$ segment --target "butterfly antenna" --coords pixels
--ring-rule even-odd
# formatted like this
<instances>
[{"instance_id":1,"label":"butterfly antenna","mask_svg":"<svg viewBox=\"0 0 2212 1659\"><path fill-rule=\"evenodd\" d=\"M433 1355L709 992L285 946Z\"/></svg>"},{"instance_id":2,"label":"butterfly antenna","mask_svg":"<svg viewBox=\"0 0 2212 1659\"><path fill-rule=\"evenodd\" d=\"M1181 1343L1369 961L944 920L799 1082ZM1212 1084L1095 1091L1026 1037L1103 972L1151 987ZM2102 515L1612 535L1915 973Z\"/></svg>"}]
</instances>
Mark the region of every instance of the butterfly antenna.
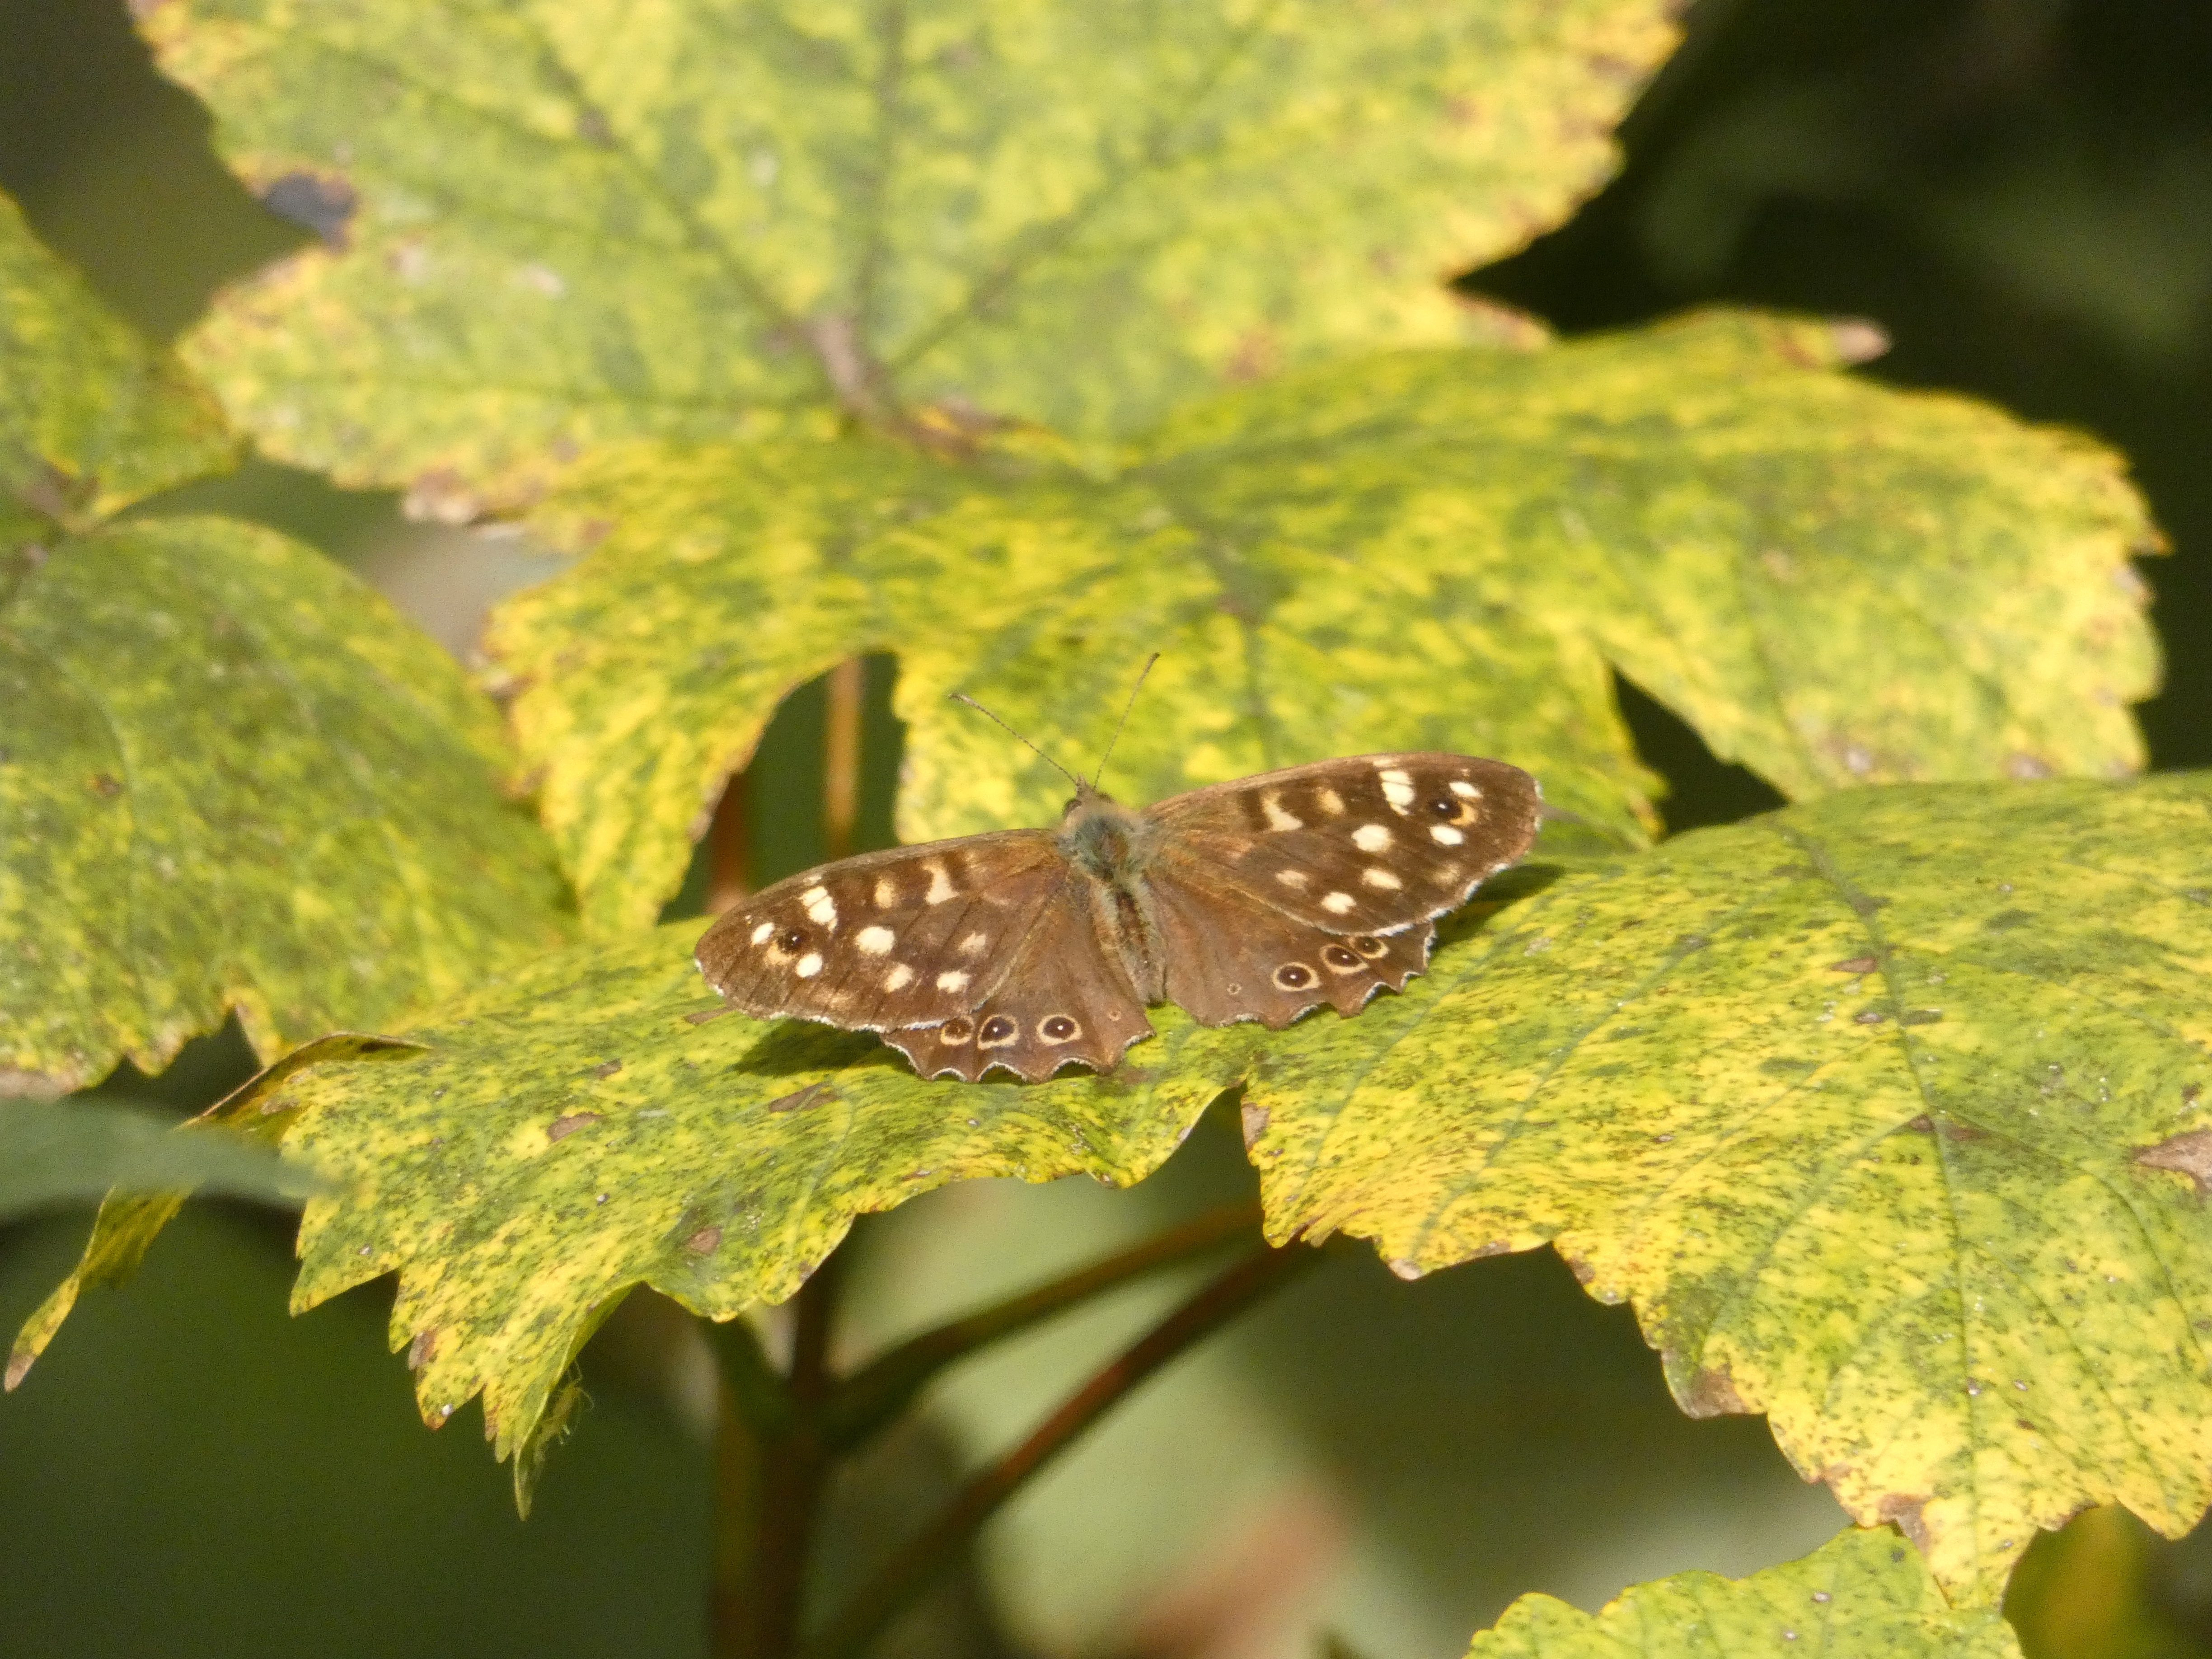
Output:
<instances>
[{"instance_id":1,"label":"butterfly antenna","mask_svg":"<svg viewBox=\"0 0 2212 1659\"><path fill-rule=\"evenodd\" d=\"M959 702L983 714L1045 762L1070 778L1080 792L1088 787L1081 778L1047 754L1031 741L983 705L964 694L955 692L949 695L951 700Z\"/></svg>"},{"instance_id":2,"label":"butterfly antenna","mask_svg":"<svg viewBox=\"0 0 2212 1659\"><path fill-rule=\"evenodd\" d=\"M1140 671L1105 751L1095 769L1091 787L1095 792L1106 764L1118 742L1141 686L1153 666L1159 659L1160 653L1155 651Z\"/></svg>"}]
</instances>

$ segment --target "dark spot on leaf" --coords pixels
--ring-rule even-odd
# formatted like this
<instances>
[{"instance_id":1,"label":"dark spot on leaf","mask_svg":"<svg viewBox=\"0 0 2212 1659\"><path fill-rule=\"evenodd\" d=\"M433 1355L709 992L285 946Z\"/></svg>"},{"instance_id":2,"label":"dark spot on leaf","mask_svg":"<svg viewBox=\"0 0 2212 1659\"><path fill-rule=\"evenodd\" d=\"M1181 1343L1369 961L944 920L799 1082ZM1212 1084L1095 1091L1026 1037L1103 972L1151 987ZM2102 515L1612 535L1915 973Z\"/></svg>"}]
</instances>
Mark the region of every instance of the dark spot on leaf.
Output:
<instances>
[{"instance_id":1,"label":"dark spot on leaf","mask_svg":"<svg viewBox=\"0 0 2212 1659\"><path fill-rule=\"evenodd\" d=\"M710 1225L700 1229L684 1240L681 1249L687 1254L702 1256L710 1254L717 1249L722 1238L722 1228Z\"/></svg>"},{"instance_id":2,"label":"dark spot on leaf","mask_svg":"<svg viewBox=\"0 0 2212 1659\"><path fill-rule=\"evenodd\" d=\"M615 146L615 137L610 124L603 112L588 105L581 110L577 118L576 127L578 135L583 141L598 148L611 149Z\"/></svg>"},{"instance_id":3,"label":"dark spot on leaf","mask_svg":"<svg viewBox=\"0 0 2212 1659\"><path fill-rule=\"evenodd\" d=\"M1831 963L1831 970L1856 975L1863 975L1875 971L1879 965L1878 958L1871 955L1863 955Z\"/></svg>"},{"instance_id":4,"label":"dark spot on leaf","mask_svg":"<svg viewBox=\"0 0 2212 1659\"><path fill-rule=\"evenodd\" d=\"M1934 1009L1916 1009L1907 1011L1899 1017L1899 1023L1902 1025L1923 1025L1940 1023L1944 1018L1942 1011Z\"/></svg>"},{"instance_id":5,"label":"dark spot on leaf","mask_svg":"<svg viewBox=\"0 0 2212 1659\"><path fill-rule=\"evenodd\" d=\"M603 1120L603 1115L596 1112L584 1111L564 1115L556 1119L547 1130L548 1141L556 1142L578 1130Z\"/></svg>"},{"instance_id":6,"label":"dark spot on leaf","mask_svg":"<svg viewBox=\"0 0 2212 1659\"><path fill-rule=\"evenodd\" d=\"M1248 1151L1254 1147L1264 1133L1268 1125L1270 1115L1268 1108L1247 1103L1240 1109L1243 1142Z\"/></svg>"},{"instance_id":7,"label":"dark spot on leaf","mask_svg":"<svg viewBox=\"0 0 2212 1659\"><path fill-rule=\"evenodd\" d=\"M771 1112L784 1113L805 1109L835 1098L835 1090L828 1081L818 1081L770 1102L766 1109Z\"/></svg>"},{"instance_id":8,"label":"dark spot on leaf","mask_svg":"<svg viewBox=\"0 0 2212 1659\"><path fill-rule=\"evenodd\" d=\"M435 1327L420 1330L413 1339L409 1348L406 1363L410 1370L420 1371L434 1356L437 1346L439 1333Z\"/></svg>"},{"instance_id":9,"label":"dark spot on leaf","mask_svg":"<svg viewBox=\"0 0 2212 1659\"><path fill-rule=\"evenodd\" d=\"M1925 1496L1888 1494L1877 1500L1876 1513L1881 1520L1896 1524L1907 1538L1924 1553L1928 1550L1929 1534L1923 1512L1928 1499ZM1893 1553L1893 1560L1904 1559L1902 1550Z\"/></svg>"},{"instance_id":10,"label":"dark spot on leaf","mask_svg":"<svg viewBox=\"0 0 2212 1659\"><path fill-rule=\"evenodd\" d=\"M623 1068L623 1062L619 1058L609 1060L590 1069L589 1073L592 1077L603 1080L620 1072Z\"/></svg>"},{"instance_id":11,"label":"dark spot on leaf","mask_svg":"<svg viewBox=\"0 0 2212 1659\"><path fill-rule=\"evenodd\" d=\"M1771 1076L1797 1076L1813 1069L1816 1062L1781 1056L1773 1056L1761 1062L1759 1070L1762 1074Z\"/></svg>"},{"instance_id":12,"label":"dark spot on leaf","mask_svg":"<svg viewBox=\"0 0 2212 1659\"><path fill-rule=\"evenodd\" d=\"M1750 1409L1735 1388L1726 1365L1699 1370L1681 1397L1682 1409L1692 1417L1705 1418L1725 1414L1743 1414Z\"/></svg>"},{"instance_id":13,"label":"dark spot on leaf","mask_svg":"<svg viewBox=\"0 0 2212 1659\"><path fill-rule=\"evenodd\" d=\"M694 1025L702 1025L735 1012L731 1006L725 1005L720 1006L692 1012L683 1017L685 1023Z\"/></svg>"},{"instance_id":14,"label":"dark spot on leaf","mask_svg":"<svg viewBox=\"0 0 2212 1659\"><path fill-rule=\"evenodd\" d=\"M1931 1118L1926 1114L1921 1114L1908 1121L1905 1127L1906 1129L1918 1133L1933 1134L1936 1127Z\"/></svg>"},{"instance_id":15,"label":"dark spot on leaf","mask_svg":"<svg viewBox=\"0 0 2212 1659\"><path fill-rule=\"evenodd\" d=\"M2181 1091L2181 1097L2185 1107L2194 1105L2201 1095L2202 1088L2200 1085L2193 1083L2184 1086Z\"/></svg>"},{"instance_id":16,"label":"dark spot on leaf","mask_svg":"<svg viewBox=\"0 0 2212 1659\"><path fill-rule=\"evenodd\" d=\"M2039 1431L2036 1425L2027 1419L2021 1418L2015 1418L2015 1426L2032 1433Z\"/></svg>"},{"instance_id":17,"label":"dark spot on leaf","mask_svg":"<svg viewBox=\"0 0 2212 1659\"><path fill-rule=\"evenodd\" d=\"M2023 909L2011 908L1998 913L1986 920L1983 925L1986 931L2005 931L2033 922L2036 919L2033 913Z\"/></svg>"},{"instance_id":18,"label":"dark spot on leaf","mask_svg":"<svg viewBox=\"0 0 2212 1659\"><path fill-rule=\"evenodd\" d=\"M1872 1024L1881 1023L1887 1017L1883 1012L1874 1010L1864 1010L1853 1016L1854 1023L1863 1024Z\"/></svg>"},{"instance_id":19,"label":"dark spot on leaf","mask_svg":"<svg viewBox=\"0 0 2212 1659\"><path fill-rule=\"evenodd\" d=\"M2199 1200L2212 1195L2212 1130L2201 1129L2177 1134L2152 1146L2139 1149L2133 1154L2135 1162L2146 1167L2172 1171L2189 1176Z\"/></svg>"},{"instance_id":20,"label":"dark spot on leaf","mask_svg":"<svg viewBox=\"0 0 2212 1659\"><path fill-rule=\"evenodd\" d=\"M124 786L118 779L106 773L98 773L91 779L89 786L94 793L103 798L112 798L122 793Z\"/></svg>"},{"instance_id":21,"label":"dark spot on leaf","mask_svg":"<svg viewBox=\"0 0 2212 1659\"><path fill-rule=\"evenodd\" d=\"M261 192L262 204L275 214L311 231L332 250L342 250L348 245L347 228L357 205L357 195L349 183L339 177L296 171L280 176Z\"/></svg>"}]
</instances>

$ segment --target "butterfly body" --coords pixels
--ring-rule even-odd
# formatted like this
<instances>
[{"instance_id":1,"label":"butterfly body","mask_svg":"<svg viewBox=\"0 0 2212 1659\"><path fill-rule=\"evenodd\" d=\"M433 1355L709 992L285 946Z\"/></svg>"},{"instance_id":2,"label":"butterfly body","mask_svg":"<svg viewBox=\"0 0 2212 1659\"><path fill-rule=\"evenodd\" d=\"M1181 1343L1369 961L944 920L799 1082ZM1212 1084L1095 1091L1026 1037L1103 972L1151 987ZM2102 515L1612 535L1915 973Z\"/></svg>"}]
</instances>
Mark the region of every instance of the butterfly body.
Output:
<instances>
[{"instance_id":1,"label":"butterfly body","mask_svg":"<svg viewBox=\"0 0 2212 1659\"><path fill-rule=\"evenodd\" d=\"M1254 1018L1277 1029L1323 1003L1352 1015L1383 987L1396 991L1425 967L1437 917L1464 903L1481 881L1521 857L1536 834L1541 805L1534 779L1501 762L1442 753L1350 757L1210 787L1134 811L1083 786L1055 829L1002 831L862 855L787 878L723 915L702 939L697 958L708 983L738 1008L764 1017L798 1017L882 1034L926 1075L978 1079L993 1067L1038 1081L1072 1062L1110 1071L1129 1044L1153 1033L1144 1008L1172 1001L1208 1025Z\"/></svg>"}]
</instances>

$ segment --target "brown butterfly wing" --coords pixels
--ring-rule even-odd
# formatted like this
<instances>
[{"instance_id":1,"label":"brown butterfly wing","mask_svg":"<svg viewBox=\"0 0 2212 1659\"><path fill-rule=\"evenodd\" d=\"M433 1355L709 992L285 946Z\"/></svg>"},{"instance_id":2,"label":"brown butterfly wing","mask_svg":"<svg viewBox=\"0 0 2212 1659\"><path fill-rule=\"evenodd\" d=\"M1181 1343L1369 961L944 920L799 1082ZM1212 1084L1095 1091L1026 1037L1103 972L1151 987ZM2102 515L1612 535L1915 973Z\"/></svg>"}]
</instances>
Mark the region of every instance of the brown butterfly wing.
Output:
<instances>
[{"instance_id":1,"label":"brown butterfly wing","mask_svg":"<svg viewBox=\"0 0 2212 1659\"><path fill-rule=\"evenodd\" d=\"M1120 957L1101 939L1087 886L1071 872L1055 894L1042 907L992 989L951 1019L917 1029L887 1031L884 1039L902 1050L924 1078L951 1074L972 1082L996 1066L1030 1082L1043 1080L1072 1061L1110 1072L1129 1044L1153 1032Z\"/></svg>"},{"instance_id":2,"label":"brown butterfly wing","mask_svg":"<svg viewBox=\"0 0 2212 1659\"><path fill-rule=\"evenodd\" d=\"M750 896L720 917L701 939L696 960L708 984L738 1008L762 1018L807 1018L848 1029L882 1030L935 1024L967 1013L1002 982L1042 914L1062 893L1069 869L1048 831L1029 830L984 835L861 855L797 874Z\"/></svg>"},{"instance_id":3,"label":"brown butterfly wing","mask_svg":"<svg viewBox=\"0 0 2212 1659\"><path fill-rule=\"evenodd\" d=\"M1159 830L1164 859L1178 873L1199 870L1209 891L1230 890L1315 928L1341 934L1385 934L1442 915L1466 902L1482 881L1520 859L1533 842L1540 823L1540 793L1533 776L1503 762L1443 753L1415 752L1346 757L1267 774L1171 797L1144 814Z\"/></svg>"},{"instance_id":4,"label":"brown butterfly wing","mask_svg":"<svg viewBox=\"0 0 2212 1659\"><path fill-rule=\"evenodd\" d=\"M1327 1004L1346 1016L1356 1013L1383 986L1396 991L1425 966L1435 927L1425 921L1389 933L1343 935L1327 932L1260 904L1236 890L1212 886L1201 870L1168 872L1151 883L1153 912L1163 939L1167 997L1205 1024L1219 1025L1251 1018L1279 1030L1313 1007Z\"/></svg>"}]
</instances>

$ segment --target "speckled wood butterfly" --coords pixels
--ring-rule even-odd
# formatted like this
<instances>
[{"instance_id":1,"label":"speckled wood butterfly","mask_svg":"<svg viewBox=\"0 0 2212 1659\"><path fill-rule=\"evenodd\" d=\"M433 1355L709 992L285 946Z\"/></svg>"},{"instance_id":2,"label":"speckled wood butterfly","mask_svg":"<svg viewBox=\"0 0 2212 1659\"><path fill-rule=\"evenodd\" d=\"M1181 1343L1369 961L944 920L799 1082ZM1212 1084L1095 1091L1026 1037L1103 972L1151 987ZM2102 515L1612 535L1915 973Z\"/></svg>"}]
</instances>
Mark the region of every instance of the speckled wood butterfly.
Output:
<instances>
[{"instance_id":1,"label":"speckled wood butterfly","mask_svg":"<svg viewBox=\"0 0 2212 1659\"><path fill-rule=\"evenodd\" d=\"M878 1032L928 1078L950 1074L974 1082L994 1066L1035 1082L1073 1062L1109 1071L1131 1043L1153 1034L1145 1006L1172 1001L1209 1026L1255 1018L1277 1029L1324 1002L1351 1016L1383 985L1395 992L1425 966L1437 918L1467 902L1480 883L1523 855L1540 826L1540 788L1528 774L1498 761L1441 753L1398 753L1332 759L1182 793L1139 811L1122 807L1080 779L1059 826L977 835L848 858L777 882L720 916L701 939L696 959L708 983L741 1011Z\"/></svg>"}]
</instances>

